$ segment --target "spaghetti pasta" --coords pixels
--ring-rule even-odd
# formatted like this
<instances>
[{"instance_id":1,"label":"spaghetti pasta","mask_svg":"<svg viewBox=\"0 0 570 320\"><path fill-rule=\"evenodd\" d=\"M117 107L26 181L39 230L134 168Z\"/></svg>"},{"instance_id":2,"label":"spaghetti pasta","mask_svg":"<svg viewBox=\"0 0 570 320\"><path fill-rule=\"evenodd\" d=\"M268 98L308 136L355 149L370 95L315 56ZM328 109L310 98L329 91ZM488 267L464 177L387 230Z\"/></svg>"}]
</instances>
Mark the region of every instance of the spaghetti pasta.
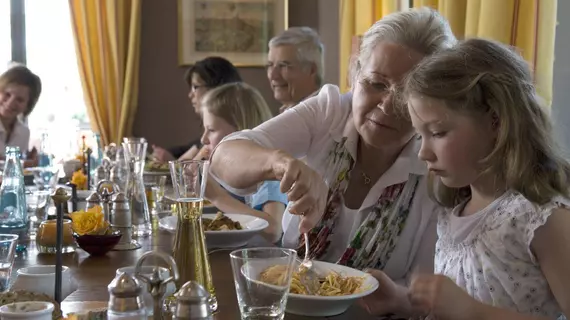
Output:
<instances>
[{"instance_id":1,"label":"spaghetti pasta","mask_svg":"<svg viewBox=\"0 0 570 320\"><path fill-rule=\"evenodd\" d=\"M363 277L345 277L338 273L331 270L324 278L319 279L320 285L315 295L322 296L337 296L354 294L363 290L362 286L364 279ZM260 280L266 283L274 285L281 285L284 283L285 279L286 266L280 265L276 265L268 268L260 274ZM305 287L301 281L302 271L293 272L290 288L290 293L305 295L309 295Z\"/></svg>"}]
</instances>

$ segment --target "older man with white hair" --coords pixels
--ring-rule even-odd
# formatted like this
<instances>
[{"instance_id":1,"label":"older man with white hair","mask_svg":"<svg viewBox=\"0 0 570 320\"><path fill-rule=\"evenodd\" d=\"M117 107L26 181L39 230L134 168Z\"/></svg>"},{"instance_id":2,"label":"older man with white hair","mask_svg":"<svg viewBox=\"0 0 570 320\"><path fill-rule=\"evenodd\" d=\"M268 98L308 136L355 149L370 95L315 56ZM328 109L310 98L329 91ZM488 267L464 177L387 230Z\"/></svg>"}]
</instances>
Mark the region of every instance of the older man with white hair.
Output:
<instances>
[{"instance_id":1,"label":"older man with white hair","mask_svg":"<svg viewBox=\"0 0 570 320\"><path fill-rule=\"evenodd\" d=\"M309 27L291 27L273 38L269 42L269 48L267 68L267 75L274 94L274 98L282 104L279 112L282 112L317 92L323 83L324 75L324 46L321 41L317 32Z\"/></svg>"}]
</instances>

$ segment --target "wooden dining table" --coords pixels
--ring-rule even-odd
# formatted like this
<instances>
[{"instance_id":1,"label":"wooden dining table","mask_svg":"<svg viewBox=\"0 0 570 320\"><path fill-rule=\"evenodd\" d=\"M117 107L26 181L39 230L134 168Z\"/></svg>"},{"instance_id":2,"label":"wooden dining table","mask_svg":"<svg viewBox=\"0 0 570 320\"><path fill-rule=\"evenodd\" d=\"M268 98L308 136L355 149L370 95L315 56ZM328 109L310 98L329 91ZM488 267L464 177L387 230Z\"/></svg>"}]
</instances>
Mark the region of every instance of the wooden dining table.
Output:
<instances>
[{"instance_id":1,"label":"wooden dining table","mask_svg":"<svg viewBox=\"0 0 570 320\"><path fill-rule=\"evenodd\" d=\"M78 285L78 289L63 300L61 307L64 315L70 312L85 312L90 310L106 308L109 297L107 286L113 279L118 268L135 265L141 255L146 252L153 250L171 254L173 245L173 234L166 231L156 230L151 236L137 239L142 246L140 249L128 251L111 251L104 256L91 256L79 248L73 253L64 254L63 264L69 268ZM210 262L214 284L219 305L218 311L214 315L215 320L231 320L240 319L229 254L231 250L212 249L209 253ZM12 276L13 281L19 268L35 265L55 265L55 254L39 254L33 241L22 241L27 245L27 249L23 252L18 253L15 259ZM343 314L330 317L309 317L286 314L284 318L290 320L313 319L332 319L336 320L353 319L378 319L371 316L357 305L353 305ZM259 236L252 239L249 243L249 247L272 246ZM144 265L152 265L152 261L147 261L146 259Z\"/></svg>"}]
</instances>

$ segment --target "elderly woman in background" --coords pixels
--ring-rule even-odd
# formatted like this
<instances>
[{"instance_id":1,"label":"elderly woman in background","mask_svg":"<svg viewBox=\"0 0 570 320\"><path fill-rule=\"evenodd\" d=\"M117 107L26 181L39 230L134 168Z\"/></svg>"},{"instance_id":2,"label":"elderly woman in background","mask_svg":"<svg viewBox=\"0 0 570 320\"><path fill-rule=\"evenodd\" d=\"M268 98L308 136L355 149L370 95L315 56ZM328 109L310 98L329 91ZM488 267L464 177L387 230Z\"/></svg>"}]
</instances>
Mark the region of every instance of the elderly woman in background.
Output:
<instances>
[{"instance_id":1,"label":"elderly woman in background","mask_svg":"<svg viewBox=\"0 0 570 320\"><path fill-rule=\"evenodd\" d=\"M280 113L297 104L306 98L317 93L323 83L324 73L324 46L320 40L318 33L309 27L291 27L270 40L267 67L267 75L274 94L274 98L282 104Z\"/></svg>"},{"instance_id":2,"label":"elderly woman in background","mask_svg":"<svg viewBox=\"0 0 570 320\"><path fill-rule=\"evenodd\" d=\"M27 117L33 110L39 98L42 88L42 84L40 78L26 67L22 65L15 65L0 75L0 158L4 159L6 146L18 146L23 154L27 153L27 158L24 164L26 166L32 166L37 165L37 152L34 148L29 152L27 152L30 139L30 131L27 125L22 121L21 117Z\"/></svg>"},{"instance_id":3,"label":"elderly woman in background","mask_svg":"<svg viewBox=\"0 0 570 320\"><path fill-rule=\"evenodd\" d=\"M286 192L290 201L282 221L284 246L297 248L300 255L304 255L303 242L300 233L308 232L310 240L310 256L316 259L339 263L360 269L371 268L380 269L398 283L403 284L416 268L429 272L433 269L437 216L440 209L427 195L426 166L417 156L421 143L417 138L398 96L401 84L406 74L425 57L452 46L456 41L446 20L430 8L417 8L388 15L373 25L365 34L361 43L360 56L355 61L351 93L342 94L337 86L325 85L317 95L252 130L239 132L226 138L213 153L211 166L212 174L234 192L250 192L255 190L260 181L276 179L281 181L281 191ZM305 157L306 164L298 159Z\"/></svg>"},{"instance_id":4,"label":"elderly woman in background","mask_svg":"<svg viewBox=\"0 0 570 320\"><path fill-rule=\"evenodd\" d=\"M186 71L185 79L190 88L188 96L196 114L200 115L201 111L200 102L205 93L212 89L227 83L242 82L242 79L236 67L229 61L221 57L209 57L202 60L198 61ZM169 150L153 145L153 157L160 162L165 162L177 159L190 159L207 157L206 149L202 148L199 140L194 141L187 145L176 147Z\"/></svg>"}]
</instances>

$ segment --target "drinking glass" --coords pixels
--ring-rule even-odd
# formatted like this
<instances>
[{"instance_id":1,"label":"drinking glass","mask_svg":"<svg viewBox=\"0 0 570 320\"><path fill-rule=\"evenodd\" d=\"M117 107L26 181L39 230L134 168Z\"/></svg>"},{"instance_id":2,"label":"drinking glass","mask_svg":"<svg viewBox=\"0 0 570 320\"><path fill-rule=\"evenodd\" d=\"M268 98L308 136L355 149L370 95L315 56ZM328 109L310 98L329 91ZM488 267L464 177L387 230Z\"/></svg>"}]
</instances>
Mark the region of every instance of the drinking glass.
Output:
<instances>
[{"instance_id":1,"label":"drinking glass","mask_svg":"<svg viewBox=\"0 0 570 320\"><path fill-rule=\"evenodd\" d=\"M8 291L9 287L10 280L15 254L18 239L18 235L8 234L0 234L0 292L4 292Z\"/></svg>"},{"instance_id":2,"label":"drinking glass","mask_svg":"<svg viewBox=\"0 0 570 320\"><path fill-rule=\"evenodd\" d=\"M238 303L241 315L241 319L271 319L280 320L284 318L286 304L293 271L296 267L295 259L297 255L296 250L281 248L252 248L236 250L230 253L232 267ZM272 272L278 278L266 280L276 280L276 282L267 283L261 280L260 274L271 267L276 267L279 272Z\"/></svg>"},{"instance_id":3,"label":"drinking glass","mask_svg":"<svg viewBox=\"0 0 570 320\"><path fill-rule=\"evenodd\" d=\"M59 166L47 166L43 167L37 167L33 169L34 177L34 182L39 190L53 190L58 182L59 174Z\"/></svg>"}]
</instances>

